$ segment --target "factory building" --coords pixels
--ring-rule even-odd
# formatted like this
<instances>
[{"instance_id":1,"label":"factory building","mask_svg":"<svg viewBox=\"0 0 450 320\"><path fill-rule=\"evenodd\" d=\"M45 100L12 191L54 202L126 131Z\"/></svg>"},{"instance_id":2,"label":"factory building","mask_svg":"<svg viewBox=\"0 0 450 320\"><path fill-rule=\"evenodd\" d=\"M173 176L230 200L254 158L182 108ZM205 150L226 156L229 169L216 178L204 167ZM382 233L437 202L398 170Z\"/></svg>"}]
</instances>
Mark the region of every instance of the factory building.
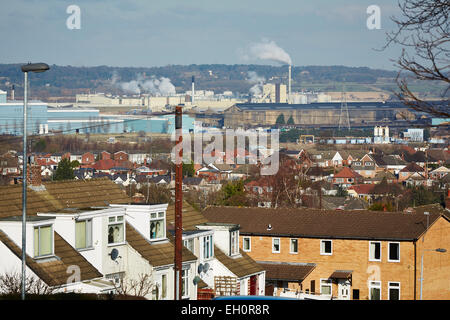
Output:
<instances>
[{"instance_id":1,"label":"factory building","mask_svg":"<svg viewBox=\"0 0 450 320\"><path fill-rule=\"evenodd\" d=\"M244 127L248 127L257 124L262 126L266 125L270 126L275 124L278 117L282 114L286 120L292 117L293 121L295 125L315 125L334 126L339 124L339 116L341 107L341 103L326 102L324 103L290 104L284 103L250 103L236 104L224 111L224 126L229 128ZM394 121L401 118L399 114L409 107L397 102L347 102L350 121L352 125L358 125L372 123L379 121Z\"/></svg>"},{"instance_id":2,"label":"factory building","mask_svg":"<svg viewBox=\"0 0 450 320\"><path fill-rule=\"evenodd\" d=\"M152 117L146 116L116 115L101 115L98 109L72 108L50 108L47 103L39 101L30 101L28 104L28 111L27 115L28 125L28 134L32 135L54 133L62 133L66 134L77 133L87 133L96 134L100 133L109 134L107 133L115 134L127 132L165 133L171 134L175 130L174 125L174 115L170 114ZM23 135L23 101L7 101L6 96L6 92L0 90L0 134L17 135ZM194 130L194 118L184 114L183 119L183 127L187 133Z\"/></svg>"}]
</instances>

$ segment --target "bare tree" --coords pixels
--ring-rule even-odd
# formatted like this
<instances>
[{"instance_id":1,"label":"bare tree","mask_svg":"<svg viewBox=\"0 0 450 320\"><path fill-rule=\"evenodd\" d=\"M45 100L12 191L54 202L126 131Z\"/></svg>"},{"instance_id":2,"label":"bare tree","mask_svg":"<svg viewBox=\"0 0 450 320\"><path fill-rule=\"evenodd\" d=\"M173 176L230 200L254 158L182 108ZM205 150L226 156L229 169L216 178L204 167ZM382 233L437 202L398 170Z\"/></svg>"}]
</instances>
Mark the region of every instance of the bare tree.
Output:
<instances>
[{"instance_id":1,"label":"bare tree","mask_svg":"<svg viewBox=\"0 0 450 320\"><path fill-rule=\"evenodd\" d=\"M22 275L18 272L7 272L0 276L0 294L20 294L22 286ZM28 276L25 283L25 293L28 294L45 295L52 294L55 289L48 286L40 279L32 276Z\"/></svg>"},{"instance_id":2,"label":"bare tree","mask_svg":"<svg viewBox=\"0 0 450 320\"><path fill-rule=\"evenodd\" d=\"M414 110L439 117L450 117L449 98L450 81L449 77L450 59L450 31L449 26L450 4L449 0L400 0L398 4L403 16L399 18L393 17L391 18L396 25L396 30L387 33L387 42L383 48L384 49L393 44L402 46L402 52L396 63L399 70L396 80L399 90L394 95ZM442 85L443 89L439 97L444 101L439 103L432 103L424 100L411 90L409 80L430 81L438 87Z\"/></svg>"},{"instance_id":3,"label":"bare tree","mask_svg":"<svg viewBox=\"0 0 450 320\"><path fill-rule=\"evenodd\" d=\"M151 274L146 274L140 273L137 279L125 278L127 277L122 278L119 284L113 283L118 294L123 295L133 296L140 297L144 297L148 296L152 292L155 287Z\"/></svg>"}]
</instances>

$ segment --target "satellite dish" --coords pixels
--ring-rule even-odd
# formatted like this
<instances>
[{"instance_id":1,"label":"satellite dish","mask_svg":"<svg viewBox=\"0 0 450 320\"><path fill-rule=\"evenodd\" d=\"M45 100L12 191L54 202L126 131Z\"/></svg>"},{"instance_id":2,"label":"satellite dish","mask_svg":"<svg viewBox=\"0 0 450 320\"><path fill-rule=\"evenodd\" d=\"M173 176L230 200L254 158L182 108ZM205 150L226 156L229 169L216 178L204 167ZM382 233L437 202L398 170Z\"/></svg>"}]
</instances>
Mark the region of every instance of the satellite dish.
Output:
<instances>
[{"instance_id":1,"label":"satellite dish","mask_svg":"<svg viewBox=\"0 0 450 320\"><path fill-rule=\"evenodd\" d=\"M209 269L209 263L205 263L203 267L203 271L206 273Z\"/></svg>"},{"instance_id":2,"label":"satellite dish","mask_svg":"<svg viewBox=\"0 0 450 320\"><path fill-rule=\"evenodd\" d=\"M201 280L202 279L198 276L195 276L193 280L194 285L197 285Z\"/></svg>"},{"instance_id":3,"label":"satellite dish","mask_svg":"<svg viewBox=\"0 0 450 320\"><path fill-rule=\"evenodd\" d=\"M198 269L198 271L199 275L203 270L204 266L203 264L199 264Z\"/></svg>"},{"instance_id":4,"label":"satellite dish","mask_svg":"<svg viewBox=\"0 0 450 320\"><path fill-rule=\"evenodd\" d=\"M112 260L115 261L117 258L119 253L117 249L114 248L109 255L110 255Z\"/></svg>"}]
</instances>

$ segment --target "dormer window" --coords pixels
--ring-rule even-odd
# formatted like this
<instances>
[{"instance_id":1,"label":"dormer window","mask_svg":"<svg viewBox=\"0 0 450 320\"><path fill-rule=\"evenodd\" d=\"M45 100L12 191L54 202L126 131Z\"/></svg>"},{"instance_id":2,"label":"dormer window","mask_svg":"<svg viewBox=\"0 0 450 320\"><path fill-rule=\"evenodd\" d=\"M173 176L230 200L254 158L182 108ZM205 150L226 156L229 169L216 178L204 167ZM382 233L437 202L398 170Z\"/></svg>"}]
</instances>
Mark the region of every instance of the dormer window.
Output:
<instances>
[{"instance_id":1,"label":"dormer window","mask_svg":"<svg viewBox=\"0 0 450 320\"><path fill-rule=\"evenodd\" d=\"M84 219L86 220L82 220L76 221L75 226L75 245L76 249L84 249L92 247L92 219Z\"/></svg>"},{"instance_id":2,"label":"dormer window","mask_svg":"<svg viewBox=\"0 0 450 320\"><path fill-rule=\"evenodd\" d=\"M44 226L39 226L34 228L34 257L48 256L53 254L53 229L52 225L48 225Z\"/></svg>"},{"instance_id":3,"label":"dormer window","mask_svg":"<svg viewBox=\"0 0 450 320\"><path fill-rule=\"evenodd\" d=\"M122 216L111 216L113 217L109 217L108 224L108 244L117 244L122 243L125 241L124 232L124 217Z\"/></svg>"},{"instance_id":4,"label":"dormer window","mask_svg":"<svg viewBox=\"0 0 450 320\"><path fill-rule=\"evenodd\" d=\"M152 212L150 215L150 240L157 240L164 239L165 237L165 212Z\"/></svg>"},{"instance_id":5,"label":"dormer window","mask_svg":"<svg viewBox=\"0 0 450 320\"><path fill-rule=\"evenodd\" d=\"M230 234L230 255L234 255L239 253L239 232L237 231L231 231Z\"/></svg>"},{"instance_id":6,"label":"dormer window","mask_svg":"<svg viewBox=\"0 0 450 320\"><path fill-rule=\"evenodd\" d=\"M213 255L213 240L212 235L208 235L203 237L203 259L208 259L212 257Z\"/></svg>"}]
</instances>

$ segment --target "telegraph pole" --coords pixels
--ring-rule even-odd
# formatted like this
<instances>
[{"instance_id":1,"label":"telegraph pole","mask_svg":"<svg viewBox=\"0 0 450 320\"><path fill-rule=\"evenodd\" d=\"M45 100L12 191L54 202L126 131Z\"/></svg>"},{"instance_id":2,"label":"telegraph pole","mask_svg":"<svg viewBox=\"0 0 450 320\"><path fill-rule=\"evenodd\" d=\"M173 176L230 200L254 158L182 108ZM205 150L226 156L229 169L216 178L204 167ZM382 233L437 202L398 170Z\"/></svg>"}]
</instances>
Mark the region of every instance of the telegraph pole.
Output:
<instances>
[{"instance_id":1,"label":"telegraph pole","mask_svg":"<svg viewBox=\"0 0 450 320\"><path fill-rule=\"evenodd\" d=\"M176 106L175 113L175 132L176 136L175 159L176 168L175 175L175 244L174 261L175 269L174 267L175 300L181 300L182 296L182 160L183 156L182 139L182 106Z\"/></svg>"}]
</instances>

